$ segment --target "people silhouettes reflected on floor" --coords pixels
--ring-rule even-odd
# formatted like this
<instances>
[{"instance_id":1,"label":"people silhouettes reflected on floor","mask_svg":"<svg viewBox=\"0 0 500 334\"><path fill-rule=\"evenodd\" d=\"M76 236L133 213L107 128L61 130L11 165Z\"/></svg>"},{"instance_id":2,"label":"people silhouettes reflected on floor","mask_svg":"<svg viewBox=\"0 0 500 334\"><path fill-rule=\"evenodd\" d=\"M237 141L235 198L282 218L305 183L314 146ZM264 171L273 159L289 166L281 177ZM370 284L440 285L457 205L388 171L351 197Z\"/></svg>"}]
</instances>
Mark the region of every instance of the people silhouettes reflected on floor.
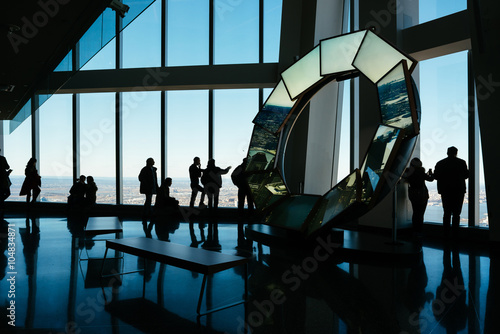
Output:
<instances>
[{"instance_id":1,"label":"people silhouettes reflected on floor","mask_svg":"<svg viewBox=\"0 0 500 334\"><path fill-rule=\"evenodd\" d=\"M70 209L81 208L84 206L85 199L85 195L87 190L86 177L85 175L80 175L80 176L72 186L69 191L70 195L68 197L68 204L70 208Z\"/></svg>"},{"instance_id":2,"label":"people silhouettes reflected on floor","mask_svg":"<svg viewBox=\"0 0 500 334\"><path fill-rule=\"evenodd\" d=\"M157 169L158 168L154 167L155 162L153 158L148 158L146 161L146 166L142 168L138 177L140 184L140 193L145 195L145 200L143 214L143 223L150 217L151 211L152 198L153 194L156 194L159 187L157 180Z\"/></svg>"},{"instance_id":3,"label":"people silhouettes reflected on floor","mask_svg":"<svg viewBox=\"0 0 500 334\"><path fill-rule=\"evenodd\" d=\"M456 246L450 248L450 244L446 243L443 252L443 271L441 283L436 290L435 298L432 303L432 309L434 316L445 329L448 334L457 333L466 327L467 319L467 311L466 298L467 294L465 288L463 275L461 270L460 255Z\"/></svg>"},{"instance_id":4,"label":"people silhouettes reflected on floor","mask_svg":"<svg viewBox=\"0 0 500 334\"><path fill-rule=\"evenodd\" d=\"M21 187L20 194L18 195L22 196L26 195L26 203L29 204L31 198L31 203L37 202L36 200L41 191L41 177L38 173L36 166L37 158L31 158L28 162L25 169L25 179Z\"/></svg>"},{"instance_id":5,"label":"people silhouettes reflected on floor","mask_svg":"<svg viewBox=\"0 0 500 334\"><path fill-rule=\"evenodd\" d=\"M414 235L418 236L422 233L424 216L429 197L429 193L425 183L425 181L433 181L434 179L431 168L427 173L425 170L420 159L416 157L411 160L410 165L406 170L403 177L409 184L408 191L408 196L412 206L412 226Z\"/></svg>"},{"instance_id":6,"label":"people silhouettes reflected on floor","mask_svg":"<svg viewBox=\"0 0 500 334\"><path fill-rule=\"evenodd\" d=\"M200 184L200 178L204 170L201 167L201 161L199 157L194 157L193 164L189 167L190 185L192 191L190 201L190 208L193 208L195 203L198 192L201 192L201 196L199 204L200 207L203 208L205 207L204 201L205 195L205 190Z\"/></svg>"},{"instance_id":7,"label":"people silhouettes reflected on floor","mask_svg":"<svg viewBox=\"0 0 500 334\"><path fill-rule=\"evenodd\" d=\"M91 207L92 206L96 203L96 199L98 188L93 177L94 176L88 176L87 179L87 185L85 195L85 203L87 207Z\"/></svg>"},{"instance_id":8,"label":"people silhouettes reflected on floor","mask_svg":"<svg viewBox=\"0 0 500 334\"><path fill-rule=\"evenodd\" d=\"M208 198L208 209L214 210L218 208L220 188L222 187L222 175L227 174L231 168L231 166L226 167L228 168L222 169L215 165L215 159L210 159L205 170L204 171L202 176L201 181L205 188L206 193Z\"/></svg>"},{"instance_id":9,"label":"people silhouettes reflected on floor","mask_svg":"<svg viewBox=\"0 0 500 334\"><path fill-rule=\"evenodd\" d=\"M231 174L231 178L233 183L238 189L238 211L240 216L244 215L243 214L245 203L245 198L247 202L247 206L250 211L254 209L254 204L252 194L249 185L247 181L247 175L246 170L248 158L244 158L241 164L235 168Z\"/></svg>"},{"instance_id":10,"label":"people silhouettes reflected on floor","mask_svg":"<svg viewBox=\"0 0 500 334\"><path fill-rule=\"evenodd\" d=\"M0 210L2 215L4 212L4 204L5 200L9 197L11 193L10 190L11 182L9 177L12 171L12 170L9 165L6 158L2 155L0 155Z\"/></svg>"},{"instance_id":11,"label":"people silhouettes reflected on floor","mask_svg":"<svg viewBox=\"0 0 500 334\"><path fill-rule=\"evenodd\" d=\"M465 161L457 157L458 149L452 146L448 148L447 153L448 157L438 162L434 169L434 177L437 181L437 186L438 192L441 196L443 209L443 226L445 238L449 236L450 228L450 221L452 224L452 235L455 236L457 235L460 223L460 216L466 190L465 180L468 178L469 172Z\"/></svg>"}]
</instances>

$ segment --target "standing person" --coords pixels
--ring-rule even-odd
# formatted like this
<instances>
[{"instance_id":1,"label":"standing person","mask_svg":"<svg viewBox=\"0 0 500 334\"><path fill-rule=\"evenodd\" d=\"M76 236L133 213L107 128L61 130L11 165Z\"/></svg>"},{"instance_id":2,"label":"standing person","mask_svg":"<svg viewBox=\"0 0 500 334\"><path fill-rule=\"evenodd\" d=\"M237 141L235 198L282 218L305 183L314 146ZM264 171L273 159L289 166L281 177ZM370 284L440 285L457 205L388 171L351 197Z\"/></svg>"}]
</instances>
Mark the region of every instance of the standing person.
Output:
<instances>
[{"instance_id":1,"label":"standing person","mask_svg":"<svg viewBox=\"0 0 500 334\"><path fill-rule=\"evenodd\" d=\"M450 221L452 224L453 235L457 235L460 222L460 216L466 190L466 186L465 181L468 177L469 172L465 161L457 157L458 149L452 146L448 148L447 153L448 157L438 162L435 167L434 172L434 177L437 181L437 185L438 193L441 194L443 210L444 210L443 219L443 225L444 233L446 237L449 235L450 227Z\"/></svg>"},{"instance_id":2,"label":"standing person","mask_svg":"<svg viewBox=\"0 0 500 334\"><path fill-rule=\"evenodd\" d=\"M219 195L220 189L222 186L222 179L221 175L227 174L231 167L229 166L223 170L215 165L215 160L211 158L208 162L207 167L204 171L201 179L202 183L205 187L205 192L207 193L208 201L208 209L218 209Z\"/></svg>"},{"instance_id":3,"label":"standing person","mask_svg":"<svg viewBox=\"0 0 500 334\"><path fill-rule=\"evenodd\" d=\"M403 177L409 184L408 192L413 211L412 218L413 231L416 236L422 232L425 211L428 203L429 195L428 190L425 184L425 181L433 181L434 179L431 168L427 173L422 166L422 161L416 157L411 160L410 165L406 170Z\"/></svg>"},{"instance_id":4,"label":"standing person","mask_svg":"<svg viewBox=\"0 0 500 334\"><path fill-rule=\"evenodd\" d=\"M244 158L241 164L235 168L231 175L232 182L238 189L238 210L241 216L243 212L245 202L245 198L246 199L249 210L253 210L254 206L253 200L250 188L246 179L246 172L245 172L247 164L248 159Z\"/></svg>"},{"instance_id":5,"label":"standing person","mask_svg":"<svg viewBox=\"0 0 500 334\"><path fill-rule=\"evenodd\" d=\"M41 191L40 189L41 185L41 178L37 171L36 166L37 158L30 158L26 166L25 171L25 179L22 185L20 192L20 196L26 195L26 201L29 205L31 196L32 195L31 203L37 202L36 200Z\"/></svg>"},{"instance_id":6,"label":"standing person","mask_svg":"<svg viewBox=\"0 0 500 334\"><path fill-rule=\"evenodd\" d=\"M143 215L143 220L150 216L151 210L152 196L157 193L157 189L159 188L157 180L157 169L158 168L154 167L155 162L153 158L148 158L146 161L146 166L142 168L140 173L138 177L140 182L140 193L145 195L145 199Z\"/></svg>"},{"instance_id":7,"label":"standing person","mask_svg":"<svg viewBox=\"0 0 500 334\"><path fill-rule=\"evenodd\" d=\"M205 171L201 169L201 162L199 157L194 157L193 164L189 167L190 185L192 192L190 202L190 207L193 208L195 203L198 192L201 192L201 196L199 204L200 207L205 207L204 201L205 195L205 189L200 185L199 181L203 171Z\"/></svg>"},{"instance_id":8,"label":"standing person","mask_svg":"<svg viewBox=\"0 0 500 334\"><path fill-rule=\"evenodd\" d=\"M10 190L11 182L9 176L11 174L12 170L9 165L6 159L3 155L0 155L0 209L3 209L3 205L5 200L9 197L11 193Z\"/></svg>"},{"instance_id":9,"label":"standing person","mask_svg":"<svg viewBox=\"0 0 500 334\"><path fill-rule=\"evenodd\" d=\"M98 188L94 180L93 176L88 176L87 179L87 186L85 196L85 200L87 205L90 206L94 205L96 202L96 194L98 190Z\"/></svg>"}]
</instances>

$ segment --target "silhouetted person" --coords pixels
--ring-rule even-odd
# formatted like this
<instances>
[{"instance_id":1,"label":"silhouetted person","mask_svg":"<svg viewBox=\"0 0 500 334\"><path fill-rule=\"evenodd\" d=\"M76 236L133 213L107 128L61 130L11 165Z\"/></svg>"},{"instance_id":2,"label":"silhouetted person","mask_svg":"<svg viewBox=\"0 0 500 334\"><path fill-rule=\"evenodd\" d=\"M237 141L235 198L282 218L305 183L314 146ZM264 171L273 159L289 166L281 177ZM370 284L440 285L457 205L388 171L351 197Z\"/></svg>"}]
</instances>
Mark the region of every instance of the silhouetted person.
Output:
<instances>
[{"instance_id":1,"label":"silhouetted person","mask_svg":"<svg viewBox=\"0 0 500 334\"><path fill-rule=\"evenodd\" d=\"M201 162L199 157L195 157L193 160L193 164L189 167L190 185L192 192L190 202L190 208L194 207L194 203L195 203L198 192L201 192L201 196L199 204L200 207L204 207L205 190L200 184L200 178L202 174L203 170L201 168Z\"/></svg>"},{"instance_id":2,"label":"silhouetted person","mask_svg":"<svg viewBox=\"0 0 500 334\"><path fill-rule=\"evenodd\" d=\"M85 195L87 190L86 177L85 175L80 175L79 179L73 184L69 191L70 195L68 197L68 204L69 204L71 208L80 207L84 206L85 199Z\"/></svg>"},{"instance_id":3,"label":"silhouetted person","mask_svg":"<svg viewBox=\"0 0 500 334\"><path fill-rule=\"evenodd\" d=\"M159 189L156 197L155 208L156 209L164 211L167 210L173 210L179 208L179 201L174 198L170 196L170 187L172 184L172 178L167 177L163 182Z\"/></svg>"},{"instance_id":4,"label":"silhouetted person","mask_svg":"<svg viewBox=\"0 0 500 334\"><path fill-rule=\"evenodd\" d=\"M10 190L11 182L9 176L11 174L12 170L9 165L5 157L1 155L0 156L0 210L2 210L2 214L3 214L3 210L4 202L10 195L11 194Z\"/></svg>"},{"instance_id":5,"label":"silhouetted person","mask_svg":"<svg viewBox=\"0 0 500 334\"><path fill-rule=\"evenodd\" d=\"M235 168L231 175L232 182L238 189L238 210L241 215L243 211L245 203L245 199L246 199L249 210L253 210L254 206L252 194L249 185L247 181L247 173L245 172L247 165L248 158L244 158L241 164Z\"/></svg>"},{"instance_id":6,"label":"silhouetted person","mask_svg":"<svg viewBox=\"0 0 500 334\"><path fill-rule=\"evenodd\" d=\"M425 184L425 181L433 181L434 179L431 169L426 173L425 169L422 167L422 163L420 159L415 157L411 160L410 165L406 170L403 176L405 180L409 183L408 193L410 202L411 202L413 211L412 218L413 231L416 235L422 232L425 211L428 203L429 195L428 190Z\"/></svg>"},{"instance_id":7,"label":"silhouetted person","mask_svg":"<svg viewBox=\"0 0 500 334\"><path fill-rule=\"evenodd\" d=\"M222 169L215 165L215 160L211 158L208 162L207 167L204 171L201 179L202 183L205 187L205 191L207 195L208 199L208 209L218 209L220 187L222 187L222 175L227 174L231 167L231 166L226 167L228 168Z\"/></svg>"},{"instance_id":8,"label":"silhouetted person","mask_svg":"<svg viewBox=\"0 0 500 334\"><path fill-rule=\"evenodd\" d=\"M443 210L444 210L443 219L443 227L445 236L449 236L450 226L450 222L452 223L453 233L455 235L458 231L460 220L460 216L466 190L466 186L465 181L468 177L469 172L465 161L457 157L458 149L455 147L449 147L447 151L448 157L438 162L435 167L434 172L434 177L437 181L437 185L438 193L441 194Z\"/></svg>"},{"instance_id":9,"label":"silhouetted person","mask_svg":"<svg viewBox=\"0 0 500 334\"><path fill-rule=\"evenodd\" d=\"M87 186L85 196L85 201L87 206L91 206L95 204L96 202L96 194L98 190L98 188L94 180L93 176L88 176L87 179Z\"/></svg>"},{"instance_id":10,"label":"silhouetted person","mask_svg":"<svg viewBox=\"0 0 500 334\"><path fill-rule=\"evenodd\" d=\"M457 333L466 327L467 317L466 293L463 276L461 269L459 253L456 247L450 250L450 245L446 244L443 250L443 266L444 266L441 283L436 290L435 298L432 303L432 310L436 319L446 330L447 334Z\"/></svg>"},{"instance_id":11,"label":"silhouetted person","mask_svg":"<svg viewBox=\"0 0 500 334\"><path fill-rule=\"evenodd\" d=\"M40 193L41 182L41 178L36 168L36 164L37 160L35 158L31 158L28 162L25 169L25 179L21 187L20 194L18 195L22 196L26 195L26 201L29 205L30 201L31 196L32 198L31 202L34 203Z\"/></svg>"},{"instance_id":12,"label":"silhouetted person","mask_svg":"<svg viewBox=\"0 0 500 334\"><path fill-rule=\"evenodd\" d=\"M156 167L154 167L155 162L153 158L148 158L146 161L146 166L142 168L142 169L138 177L140 182L140 193L145 195L145 199L143 215L143 219L147 219L151 212L152 195L157 193L158 187Z\"/></svg>"}]
</instances>

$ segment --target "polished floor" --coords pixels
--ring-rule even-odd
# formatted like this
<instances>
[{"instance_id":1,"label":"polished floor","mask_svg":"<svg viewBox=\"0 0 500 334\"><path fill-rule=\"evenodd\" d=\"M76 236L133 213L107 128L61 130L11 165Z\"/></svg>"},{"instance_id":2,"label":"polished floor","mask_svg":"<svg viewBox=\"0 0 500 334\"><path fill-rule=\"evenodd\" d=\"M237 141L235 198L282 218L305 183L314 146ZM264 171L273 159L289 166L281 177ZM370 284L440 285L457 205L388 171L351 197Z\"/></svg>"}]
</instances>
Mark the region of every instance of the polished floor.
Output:
<instances>
[{"instance_id":1,"label":"polished floor","mask_svg":"<svg viewBox=\"0 0 500 334\"><path fill-rule=\"evenodd\" d=\"M96 239L115 236L105 235L89 240L83 240L81 220L62 217L27 218L6 216L0 231L1 242L0 273L1 333L274 333L500 333L499 303L500 263L498 256L485 249L460 242L451 243L424 239L421 256L391 261L372 256L359 254L351 259L338 249L338 245L328 237L318 239L305 250L294 247L275 247L245 240L237 224L228 222L163 223L155 225L150 232L139 221L123 219L123 238L149 235L153 238L251 258L248 267L249 302L203 316L197 317L196 309L203 275L155 262L144 262L139 258L125 254L123 258L107 261L105 270L143 270L138 272L103 281L99 279L105 243ZM240 300L244 294L244 268L238 267L215 274L207 280L207 292L202 303L202 309L216 307ZM143 299L143 278L146 282Z\"/></svg>"}]
</instances>

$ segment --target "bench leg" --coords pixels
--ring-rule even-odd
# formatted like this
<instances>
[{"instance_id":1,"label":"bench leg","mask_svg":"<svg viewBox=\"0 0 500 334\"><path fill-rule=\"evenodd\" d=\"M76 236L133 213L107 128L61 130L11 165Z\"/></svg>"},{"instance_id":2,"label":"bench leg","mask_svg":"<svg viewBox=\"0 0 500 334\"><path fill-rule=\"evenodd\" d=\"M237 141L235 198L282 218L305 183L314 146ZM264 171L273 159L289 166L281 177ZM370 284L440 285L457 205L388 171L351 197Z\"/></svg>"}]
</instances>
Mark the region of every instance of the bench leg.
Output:
<instances>
[{"instance_id":1,"label":"bench leg","mask_svg":"<svg viewBox=\"0 0 500 334\"><path fill-rule=\"evenodd\" d=\"M106 247L105 254L104 253L104 258L102 259L101 274L101 279L103 276L103 274L105 262L107 256L108 248L109 247Z\"/></svg>"},{"instance_id":2,"label":"bench leg","mask_svg":"<svg viewBox=\"0 0 500 334\"><path fill-rule=\"evenodd\" d=\"M197 314L200 315L201 305L203 298L204 291L206 283L206 274L204 274L203 277L202 285L201 287L200 294L197 307Z\"/></svg>"}]
</instances>

